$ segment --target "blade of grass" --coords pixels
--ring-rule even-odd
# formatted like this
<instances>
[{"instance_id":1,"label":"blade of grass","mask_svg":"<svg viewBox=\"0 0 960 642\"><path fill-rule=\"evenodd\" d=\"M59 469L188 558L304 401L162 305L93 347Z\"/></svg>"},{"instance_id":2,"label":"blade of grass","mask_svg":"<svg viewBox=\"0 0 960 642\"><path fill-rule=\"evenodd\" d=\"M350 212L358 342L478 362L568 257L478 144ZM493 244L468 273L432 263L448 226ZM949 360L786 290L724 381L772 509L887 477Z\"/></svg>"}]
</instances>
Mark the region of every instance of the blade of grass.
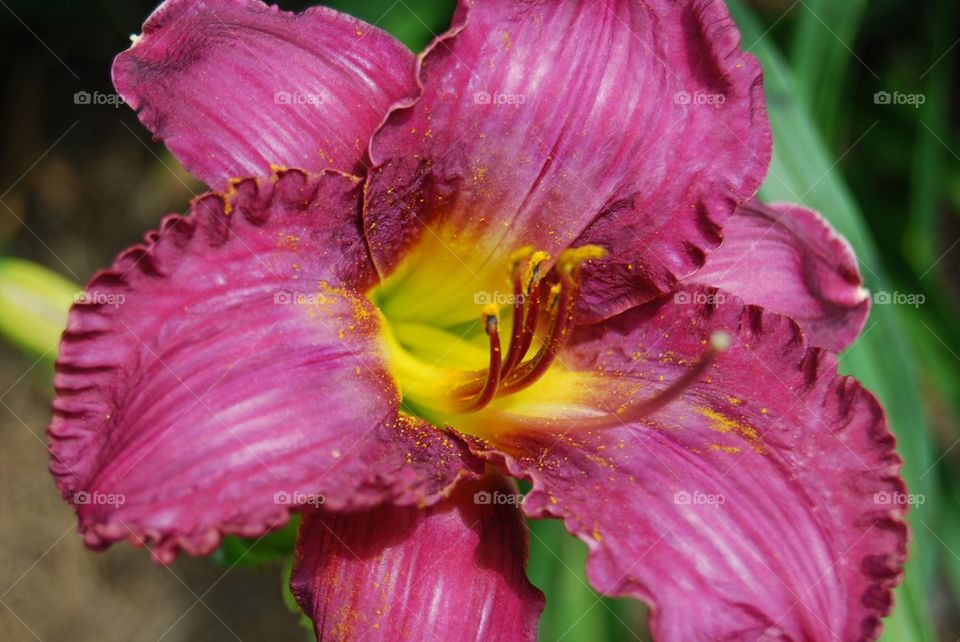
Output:
<instances>
[{"instance_id":1,"label":"blade of grass","mask_svg":"<svg viewBox=\"0 0 960 642\"><path fill-rule=\"evenodd\" d=\"M941 272L937 269L931 270L939 255L937 223L943 184L944 155L946 151L940 141L946 139L948 92L953 63L953 59L948 56L933 65L926 74L924 92L925 103L917 110L917 121L915 125L917 134L912 166L908 235L908 258L919 276L930 272L930 277L937 279ZM950 38L953 34L951 15L956 12L944 2L935 4L928 14L928 31L931 35L931 52L945 51L950 45Z\"/></svg>"},{"instance_id":2,"label":"blade of grass","mask_svg":"<svg viewBox=\"0 0 960 642\"><path fill-rule=\"evenodd\" d=\"M842 114L840 107L846 94L845 85L848 69L855 59L851 53L866 7L866 0L804 0L801 11L797 13L796 29L790 55L791 66L797 83L796 90L803 100L827 141L836 140L837 120Z\"/></svg>"}]
</instances>

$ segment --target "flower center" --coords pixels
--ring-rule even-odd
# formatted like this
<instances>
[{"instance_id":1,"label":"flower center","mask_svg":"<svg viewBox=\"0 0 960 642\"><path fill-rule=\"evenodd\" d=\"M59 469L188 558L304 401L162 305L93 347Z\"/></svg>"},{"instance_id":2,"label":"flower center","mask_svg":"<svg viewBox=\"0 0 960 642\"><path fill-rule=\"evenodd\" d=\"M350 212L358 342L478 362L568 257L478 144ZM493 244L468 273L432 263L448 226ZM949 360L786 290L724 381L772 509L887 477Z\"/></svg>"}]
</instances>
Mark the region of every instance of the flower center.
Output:
<instances>
[{"instance_id":1,"label":"flower center","mask_svg":"<svg viewBox=\"0 0 960 642\"><path fill-rule=\"evenodd\" d=\"M464 323L456 316L426 320L404 313L411 305L419 308L444 287L422 278L410 278L417 270L401 271L370 294L383 317L384 336L390 368L400 389L403 409L441 427L444 423L481 436L503 430L563 430L614 427L652 413L676 397L706 371L716 354L725 348L724 337L718 337L695 365L673 383L650 396L621 386L623 397L646 399L624 403L621 398L609 409L597 401L611 385L611 374L569 369L559 357L574 330L574 315L583 265L606 255L604 248L588 245L563 251L549 271L550 255L526 246L513 253L500 273L504 285L510 284L512 295L492 295L486 292L474 293L474 305L481 308L472 322ZM464 275L446 274L454 280ZM445 299L437 308L448 307Z\"/></svg>"}]
</instances>

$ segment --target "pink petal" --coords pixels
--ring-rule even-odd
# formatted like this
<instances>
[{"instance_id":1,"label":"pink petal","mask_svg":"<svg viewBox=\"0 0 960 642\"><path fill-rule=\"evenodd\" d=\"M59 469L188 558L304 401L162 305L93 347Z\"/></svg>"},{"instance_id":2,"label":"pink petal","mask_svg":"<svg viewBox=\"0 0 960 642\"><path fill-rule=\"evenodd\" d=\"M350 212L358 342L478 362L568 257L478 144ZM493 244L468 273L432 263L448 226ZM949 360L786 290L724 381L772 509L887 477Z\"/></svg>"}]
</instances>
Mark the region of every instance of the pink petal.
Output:
<instances>
[{"instance_id":1,"label":"pink petal","mask_svg":"<svg viewBox=\"0 0 960 642\"><path fill-rule=\"evenodd\" d=\"M233 176L268 176L271 164L317 170L325 168L361 172L369 137L384 117L390 104L414 89L414 55L383 31L322 6L295 15L255 0L167 0L145 23L142 36L114 62L113 79L118 92L137 111L142 122L193 174L217 189Z\"/></svg>"},{"instance_id":2,"label":"pink petal","mask_svg":"<svg viewBox=\"0 0 960 642\"><path fill-rule=\"evenodd\" d=\"M489 477L481 482L460 485L450 500L425 510L384 506L366 512L334 514L318 511L306 515L300 529L291 587L302 609L313 619L318 639L421 640L536 640L537 620L544 604L543 595L528 582L525 573L528 543L525 525L516 504L494 503L493 498L518 498L516 487L502 478Z\"/></svg>"},{"instance_id":3,"label":"pink petal","mask_svg":"<svg viewBox=\"0 0 960 642\"><path fill-rule=\"evenodd\" d=\"M703 269L689 278L688 282L718 287L733 293L751 303L791 317L801 325L811 344L839 351L851 344L861 332L868 316L870 305L868 292L864 289L855 254L847 241L825 220L815 212L800 206L783 204L767 205L756 201L738 210L724 228L724 244L709 255Z\"/></svg>"},{"instance_id":4,"label":"pink petal","mask_svg":"<svg viewBox=\"0 0 960 642\"><path fill-rule=\"evenodd\" d=\"M598 432L536 433L503 438L488 448L488 456L535 485L523 507L530 516L563 516L568 529L590 545L588 576L602 593L635 596L652 604L652 629L657 641L768 639L815 640L870 640L878 635L881 617L891 609L891 589L899 580L906 551L905 497L898 456L881 407L854 379L836 376L837 358L830 352L808 348L800 330L790 319L742 304L730 295L720 304L695 304L699 297L726 297L718 290L682 290L695 302L684 305L666 297L579 332L563 361L570 367L611 375L611 384L597 393L596 403L610 411L634 394L642 398L680 376L701 353L715 330L726 330L734 343L681 399L645 420Z\"/></svg>"},{"instance_id":5,"label":"pink petal","mask_svg":"<svg viewBox=\"0 0 960 642\"><path fill-rule=\"evenodd\" d=\"M377 313L359 291L373 274L357 223L360 186L355 179L331 173L311 178L293 170L259 185L252 179L236 185L232 195L209 194L196 200L188 217L171 216L141 244L122 253L112 268L95 275L82 301L72 309L57 365L55 410L49 433L58 488L75 506L88 545L99 548L122 538L155 545L156 558L167 563L180 548L199 555L215 549L222 532L254 536L285 522L290 508L319 503L334 508L369 506L385 500L413 503L436 501L459 476L465 475L462 445L452 437L398 413L398 394L383 359Z\"/></svg>"},{"instance_id":6,"label":"pink petal","mask_svg":"<svg viewBox=\"0 0 960 642\"><path fill-rule=\"evenodd\" d=\"M420 240L440 239L455 252L459 245L472 248L471 268L501 275L507 254L528 243L555 255L573 242L602 244L610 254L584 292L583 314L602 318L662 292L703 264L706 251L721 243L720 227L739 203L755 194L769 162L771 141L757 61L739 50L739 36L723 2L605 0L594 2L523 2L496 0L475 3L463 1L449 34L438 40L420 61L421 98L393 111L370 145L375 168L368 187L365 219L375 262L383 275L391 273L408 249Z\"/></svg>"}]
</instances>

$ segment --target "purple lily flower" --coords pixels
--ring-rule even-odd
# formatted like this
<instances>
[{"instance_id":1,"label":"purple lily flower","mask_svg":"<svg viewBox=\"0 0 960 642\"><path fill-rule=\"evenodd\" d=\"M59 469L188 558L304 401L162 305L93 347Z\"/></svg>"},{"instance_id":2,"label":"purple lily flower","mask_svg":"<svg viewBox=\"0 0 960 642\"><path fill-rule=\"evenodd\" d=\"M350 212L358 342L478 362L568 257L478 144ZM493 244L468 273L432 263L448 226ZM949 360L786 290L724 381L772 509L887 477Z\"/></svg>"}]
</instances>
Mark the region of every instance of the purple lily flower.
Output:
<instances>
[{"instance_id":1,"label":"purple lily flower","mask_svg":"<svg viewBox=\"0 0 960 642\"><path fill-rule=\"evenodd\" d=\"M645 600L657 640L868 640L876 638L902 572L907 538L903 506L883 499L905 491L882 407L855 380L837 375L837 352L861 332L870 305L851 248L818 214L797 206L762 204L753 199L770 162L771 141L758 62L741 50L737 30L720 0L462 0L448 32L416 58L384 32L328 9L289 14L252 0L168 0L148 19L142 36L114 62L114 85L148 128L213 192L195 199L187 216L173 216L90 281L88 301L74 306L60 351L50 442L56 484L75 508L86 543L97 550L126 538L168 564L178 552L210 554L226 533L256 538L303 511L291 588L322 639L533 639L544 598L524 576L527 542L523 516L558 519L589 546L588 577L598 592ZM533 482L522 503L512 477Z\"/></svg>"}]
</instances>

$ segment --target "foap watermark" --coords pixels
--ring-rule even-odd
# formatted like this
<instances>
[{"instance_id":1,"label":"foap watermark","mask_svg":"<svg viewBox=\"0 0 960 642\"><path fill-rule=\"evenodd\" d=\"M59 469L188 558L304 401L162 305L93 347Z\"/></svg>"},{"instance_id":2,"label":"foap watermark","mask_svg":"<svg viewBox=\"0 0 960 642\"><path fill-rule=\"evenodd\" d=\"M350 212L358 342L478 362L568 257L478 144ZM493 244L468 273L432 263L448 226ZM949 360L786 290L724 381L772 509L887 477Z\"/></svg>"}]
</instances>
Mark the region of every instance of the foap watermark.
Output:
<instances>
[{"instance_id":1,"label":"foap watermark","mask_svg":"<svg viewBox=\"0 0 960 642\"><path fill-rule=\"evenodd\" d=\"M507 105L518 106L524 104L526 99L524 94L500 92L499 91L491 93L486 91L481 91L474 94L473 100L475 104L500 106Z\"/></svg>"},{"instance_id":2,"label":"foap watermark","mask_svg":"<svg viewBox=\"0 0 960 642\"><path fill-rule=\"evenodd\" d=\"M474 503L477 505L509 505L518 506L522 504L525 496L519 493L506 493L498 491L491 492L487 491L479 491L474 494Z\"/></svg>"},{"instance_id":3,"label":"foap watermark","mask_svg":"<svg viewBox=\"0 0 960 642\"><path fill-rule=\"evenodd\" d=\"M118 94L114 93L108 93L97 91L92 92L81 90L74 93L73 101L75 105L92 105L96 106L103 105L111 106L118 108L125 103L124 99Z\"/></svg>"},{"instance_id":4,"label":"foap watermark","mask_svg":"<svg viewBox=\"0 0 960 642\"><path fill-rule=\"evenodd\" d=\"M918 108L926 102L926 98L924 94L920 93L904 93L897 91L891 92L883 91L879 91L874 94L874 103L878 105L907 105Z\"/></svg>"},{"instance_id":5,"label":"foap watermark","mask_svg":"<svg viewBox=\"0 0 960 642\"><path fill-rule=\"evenodd\" d=\"M274 103L280 105L296 105L300 106L305 105L318 106L322 105L327 101L323 94L312 93L296 91L292 92L284 91L278 91L274 93Z\"/></svg>"},{"instance_id":6,"label":"foap watermark","mask_svg":"<svg viewBox=\"0 0 960 642\"><path fill-rule=\"evenodd\" d=\"M690 93L685 91L681 91L674 94L673 99L673 103L679 105L701 105L719 107L723 105L726 100L726 96L721 93L712 93L698 92Z\"/></svg>"},{"instance_id":7,"label":"foap watermark","mask_svg":"<svg viewBox=\"0 0 960 642\"><path fill-rule=\"evenodd\" d=\"M906 305L918 308L925 304L926 296L921 293L908 293L879 291L873 294L873 303L876 305Z\"/></svg>"},{"instance_id":8,"label":"foap watermark","mask_svg":"<svg viewBox=\"0 0 960 642\"><path fill-rule=\"evenodd\" d=\"M274 303L278 305L300 305L315 306L319 304L324 303L327 299L326 295L319 293L305 293L297 291L279 291L274 294Z\"/></svg>"},{"instance_id":9,"label":"foap watermark","mask_svg":"<svg viewBox=\"0 0 960 642\"><path fill-rule=\"evenodd\" d=\"M673 503L677 505L710 506L719 506L725 504L725 496L721 494L716 494L706 493L699 491L677 491L673 497Z\"/></svg>"},{"instance_id":10,"label":"foap watermark","mask_svg":"<svg viewBox=\"0 0 960 642\"><path fill-rule=\"evenodd\" d=\"M125 303L125 295L118 293L112 293L81 291L74 296L74 304L103 305L118 307Z\"/></svg>"},{"instance_id":11,"label":"foap watermark","mask_svg":"<svg viewBox=\"0 0 960 642\"><path fill-rule=\"evenodd\" d=\"M97 491L92 492L80 491L73 494L73 503L76 505L101 505L118 507L125 504L125 495L118 493L104 493Z\"/></svg>"},{"instance_id":12,"label":"foap watermark","mask_svg":"<svg viewBox=\"0 0 960 642\"><path fill-rule=\"evenodd\" d=\"M674 294L674 303L681 305L721 305L725 302L726 298L724 294L720 292L709 293L705 292L693 292L681 291Z\"/></svg>"},{"instance_id":13,"label":"foap watermark","mask_svg":"<svg viewBox=\"0 0 960 642\"><path fill-rule=\"evenodd\" d=\"M899 492L881 491L874 494L873 500L875 505L892 506L917 506L925 504L925 495L921 494L910 494Z\"/></svg>"},{"instance_id":14,"label":"foap watermark","mask_svg":"<svg viewBox=\"0 0 960 642\"><path fill-rule=\"evenodd\" d=\"M316 507L325 504L325 497L323 494L311 493L305 493L297 491L290 492L280 491L273 494L273 501L275 505L296 506L308 505Z\"/></svg>"},{"instance_id":15,"label":"foap watermark","mask_svg":"<svg viewBox=\"0 0 960 642\"><path fill-rule=\"evenodd\" d=\"M518 295L495 292L480 291L474 294L474 303L478 305L484 305L495 304L499 306L511 306L517 303L523 304L525 299L524 295Z\"/></svg>"}]
</instances>

